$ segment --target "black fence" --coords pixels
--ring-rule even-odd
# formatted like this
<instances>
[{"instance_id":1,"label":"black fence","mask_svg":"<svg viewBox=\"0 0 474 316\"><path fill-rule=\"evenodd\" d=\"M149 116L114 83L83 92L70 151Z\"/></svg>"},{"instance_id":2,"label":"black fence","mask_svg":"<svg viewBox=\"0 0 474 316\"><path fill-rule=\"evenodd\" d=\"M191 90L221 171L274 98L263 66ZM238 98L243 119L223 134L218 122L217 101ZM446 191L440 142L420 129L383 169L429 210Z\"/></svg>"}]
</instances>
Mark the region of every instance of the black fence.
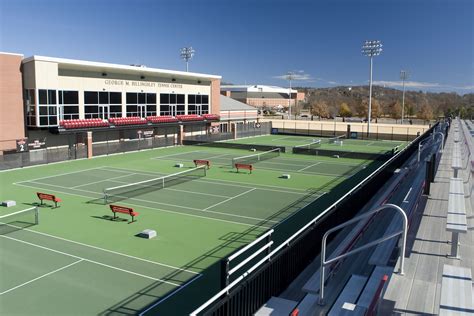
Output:
<instances>
[{"instance_id":1,"label":"black fence","mask_svg":"<svg viewBox=\"0 0 474 316\"><path fill-rule=\"evenodd\" d=\"M324 210L326 211L317 222L294 239L284 248L273 256L271 260L262 265L236 286L207 308L203 314L216 316L223 315L229 316L238 315L252 315L273 296L278 296L314 259L319 254L323 234L329 229L353 218L357 213L377 192L383 185L404 162L417 151L419 142L428 137L432 129L417 139L384 164L383 168L376 167L381 163L374 162L362 173L356 174L353 178L338 185L327 194L303 208L296 215L291 217L274 228L276 232L273 236L274 246L284 243L288 237L309 223ZM333 203L342 197L338 204ZM367 172L371 174L368 178Z\"/></svg>"},{"instance_id":2,"label":"black fence","mask_svg":"<svg viewBox=\"0 0 474 316\"><path fill-rule=\"evenodd\" d=\"M366 160L376 160L385 161L394 155L395 151L394 150L388 151L384 153L377 153L355 152L331 150L315 148L293 147L291 151L295 154L315 155L320 156L327 156L332 157L337 156L341 158L363 159Z\"/></svg>"},{"instance_id":3,"label":"black fence","mask_svg":"<svg viewBox=\"0 0 474 316\"><path fill-rule=\"evenodd\" d=\"M195 145L207 147L223 148L234 149L249 150L254 149L260 151L268 151L279 148L281 152L285 152L286 148L287 147L281 146L260 145L256 144L246 144L227 142L216 142L201 140L193 140L185 139L183 142L184 145Z\"/></svg>"},{"instance_id":4,"label":"black fence","mask_svg":"<svg viewBox=\"0 0 474 316\"><path fill-rule=\"evenodd\" d=\"M183 138L184 142L189 141L213 142L229 140L233 139L233 134L231 133L217 133L215 134L209 133L205 134L202 134L186 136Z\"/></svg>"},{"instance_id":5,"label":"black fence","mask_svg":"<svg viewBox=\"0 0 474 316\"><path fill-rule=\"evenodd\" d=\"M271 133L271 129L272 127L271 122L267 122L259 123L252 122L248 123L241 123L236 124L236 134L237 138L250 137L256 136L267 135Z\"/></svg>"},{"instance_id":6,"label":"black fence","mask_svg":"<svg viewBox=\"0 0 474 316\"><path fill-rule=\"evenodd\" d=\"M54 147L21 152L5 153L4 155L0 155L0 170L4 170L51 163L70 160L85 158L87 157L87 146L79 144L80 145Z\"/></svg>"}]
</instances>

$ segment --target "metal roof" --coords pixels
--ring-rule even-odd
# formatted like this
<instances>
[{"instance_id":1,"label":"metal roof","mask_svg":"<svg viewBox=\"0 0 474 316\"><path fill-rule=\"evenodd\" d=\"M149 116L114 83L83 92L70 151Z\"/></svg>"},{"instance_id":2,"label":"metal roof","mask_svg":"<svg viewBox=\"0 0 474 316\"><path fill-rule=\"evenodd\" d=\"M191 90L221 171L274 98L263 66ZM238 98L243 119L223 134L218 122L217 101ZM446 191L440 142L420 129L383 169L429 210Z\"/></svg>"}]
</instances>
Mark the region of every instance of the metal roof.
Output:
<instances>
[{"instance_id":1,"label":"metal roof","mask_svg":"<svg viewBox=\"0 0 474 316\"><path fill-rule=\"evenodd\" d=\"M230 111L249 110L253 110L257 111L257 109L256 108L246 104L233 99L222 95L220 95L220 110L223 111Z\"/></svg>"}]
</instances>

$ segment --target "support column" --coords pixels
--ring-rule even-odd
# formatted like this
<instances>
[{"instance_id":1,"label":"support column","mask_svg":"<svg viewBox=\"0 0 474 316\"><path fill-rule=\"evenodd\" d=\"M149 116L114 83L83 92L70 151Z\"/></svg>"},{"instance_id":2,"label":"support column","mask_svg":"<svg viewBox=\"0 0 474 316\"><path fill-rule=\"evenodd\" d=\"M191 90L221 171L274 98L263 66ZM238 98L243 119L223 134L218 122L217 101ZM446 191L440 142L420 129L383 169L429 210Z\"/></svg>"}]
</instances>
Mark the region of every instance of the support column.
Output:
<instances>
[{"instance_id":1,"label":"support column","mask_svg":"<svg viewBox=\"0 0 474 316\"><path fill-rule=\"evenodd\" d=\"M178 145L183 145L184 133L184 126L182 125L179 126L178 135Z\"/></svg>"},{"instance_id":2,"label":"support column","mask_svg":"<svg viewBox=\"0 0 474 316\"><path fill-rule=\"evenodd\" d=\"M237 139L237 134L236 123L229 123L232 125L230 125L233 137L233 139Z\"/></svg>"},{"instance_id":3,"label":"support column","mask_svg":"<svg viewBox=\"0 0 474 316\"><path fill-rule=\"evenodd\" d=\"M87 142L86 140L87 146L87 156L89 159L93 157L92 138L92 133L93 132L89 131L87 133Z\"/></svg>"}]
</instances>

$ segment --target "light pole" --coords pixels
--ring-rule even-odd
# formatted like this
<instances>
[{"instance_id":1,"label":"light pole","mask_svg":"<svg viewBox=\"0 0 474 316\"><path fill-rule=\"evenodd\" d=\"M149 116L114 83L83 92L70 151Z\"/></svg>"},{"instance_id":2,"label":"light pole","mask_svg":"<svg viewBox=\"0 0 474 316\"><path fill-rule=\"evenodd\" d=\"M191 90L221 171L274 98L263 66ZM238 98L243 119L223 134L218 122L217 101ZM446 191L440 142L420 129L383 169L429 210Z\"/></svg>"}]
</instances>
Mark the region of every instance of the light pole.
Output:
<instances>
[{"instance_id":1,"label":"light pole","mask_svg":"<svg viewBox=\"0 0 474 316\"><path fill-rule=\"evenodd\" d=\"M186 64L186 72L190 71L188 69L189 60L194 56L195 50L191 47L183 47L185 48L181 48L180 55L183 60L185 60Z\"/></svg>"},{"instance_id":2,"label":"light pole","mask_svg":"<svg viewBox=\"0 0 474 316\"><path fill-rule=\"evenodd\" d=\"M291 85L291 81L295 79L295 73L290 71L289 71L286 76L286 79L289 80L289 106L288 115L288 119L291 119Z\"/></svg>"},{"instance_id":3,"label":"light pole","mask_svg":"<svg viewBox=\"0 0 474 316\"><path fill-rule=\"evenodd\" d=\"M370 58L370 73L369 94L369 98L368 119L367 136L369 136L370 132L371 113L372 91L372 77L373 61L373 57L376 56L380 55L382 51L382 46L381 41L377 40L366 40L363 46L362 47L362 54Z\"/></svg>"},{"instance_id":4,"label":"light pole","mask_svg":"<svg viewBox=\"0 0 474 316\"><path fill-rule=\"evenodd\" d=\"M405 101L405 80L408 79L408 72L404 70L401 70L400 73L400 78L402 81L403 88L402 99L402 107L401 120L401 124L403 124L404 116L404 111L405 105L404 107Z\"/></svg>"}]
</instances>

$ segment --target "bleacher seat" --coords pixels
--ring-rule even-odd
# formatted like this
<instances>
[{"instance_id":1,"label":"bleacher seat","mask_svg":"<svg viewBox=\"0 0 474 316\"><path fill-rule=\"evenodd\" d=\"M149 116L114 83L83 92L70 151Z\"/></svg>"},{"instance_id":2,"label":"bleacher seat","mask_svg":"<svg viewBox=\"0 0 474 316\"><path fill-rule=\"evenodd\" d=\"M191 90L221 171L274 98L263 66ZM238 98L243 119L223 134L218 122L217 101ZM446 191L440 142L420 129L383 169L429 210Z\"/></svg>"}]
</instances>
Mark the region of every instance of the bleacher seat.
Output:
<instances>
[{"instance_id":1,"label":"bleacher seat","mask_svg":"<svg viewBox=\"0 0 474 316\"><path fill-rule=\"evenodd\" d=\"M119 117L117 118L109 118L109 122L114 125L116 126L131 125L140 125L147 124L147 120L144 119L140 117Z\"/></svg>"},{"instance_id":2,"label":"bleacher seat","mask_svg":"<svg viewBox=\"0 0 474 316\"><path fill-rule=\"evenodd\" d=\"M215 114L204 114L202 115L205 120L212 121L218 121L220 120L220 116Z\"/></svg>"},{"instance_id":3,"label":"bleacher seat","mask_svg":"<svg viewBox=\"0 0 474 316\"><path fill-rule=\"evenodd\" d=\"M110 126L109 122L102 120L104 119L97 118L93 118L91 119L79 119L65 120L61 120L59 123L60 127L62 127L66 129L80 129L91 128L104 127L108 127Z\"/></svg>"},{"instance_id":4,"label":"bleacher seat","mask_svg":"<svg viewBox=\"0 0 474 316\"><path fill-rule=\"evenodd\" d=\"M182 122L189 121L203 121L205 117L197 115L193 114L194 115L178 115L176 116L178 120Z\"/></svg>"},{"instance_id":5,"label":"bleacher seat","mask_svg":"<svg viewBox=\"0 0 474 316\"><path fill-rule=\"evenodd\" d=\"M175 117L173 116L148 116L146 119L147 121L155 124L164 123L171 123L180 121Z\"/></svg>"}]
</instances>

